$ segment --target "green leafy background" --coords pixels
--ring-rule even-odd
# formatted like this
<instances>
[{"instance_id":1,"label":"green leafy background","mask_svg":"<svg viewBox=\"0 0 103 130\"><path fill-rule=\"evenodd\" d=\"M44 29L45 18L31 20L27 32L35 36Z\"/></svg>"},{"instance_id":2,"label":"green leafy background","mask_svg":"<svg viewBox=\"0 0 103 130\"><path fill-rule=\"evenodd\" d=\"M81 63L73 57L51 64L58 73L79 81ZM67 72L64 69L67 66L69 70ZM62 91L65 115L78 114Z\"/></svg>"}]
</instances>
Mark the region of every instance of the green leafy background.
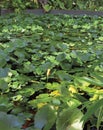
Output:
<instances>
[{"instance_id":1,"label":"green leafy background","mask_svg":"<svg viewBox=\"0 0 103 130\"><path fill-rule=\"evenodd\" d=\"M98 11L103 11L103 0L97 0L99 1L93 0L1 0L0 3L0 7L3 8L9 8L15 10L16 12L20 12L21 10L28 9L35 9L40 8L44 9L45 12L48 12L53 9L57 9L70 10L91 10L95 11L100 10Z\"/></svg>"},{"instance_id":2,"label":"green leafy background","mask_svg":"<svg viewBox=\"0 0 103 130\"><path fill-rule=\"evenodd\" d=\"M16 116L15 119L18 125L11 125L11 129L15 129L26 128L29 130L42 130L40 129L48 130L53 128L59 130L60 126L62 130L72 128L69 130L77 130L74 124L75 120L78 121L75 123L79 124L81 130L86 128L86 122L90 122L88 128L88 130L95 126L97 129L102 128L103 118L103 114L102 110L103 106L103 43L103 18L95 16L94 17L86 16L78 16L56 15L58 16L48 15L39 16L31 15L20 15L10 14L12 15L4 16L0 17L0 110L8 118L5 120L9 120L9 115ZM0 121L2 118L2 114L0 114ZM70 122L68 119L70 115Z\"/></svg>"}]
</instances>

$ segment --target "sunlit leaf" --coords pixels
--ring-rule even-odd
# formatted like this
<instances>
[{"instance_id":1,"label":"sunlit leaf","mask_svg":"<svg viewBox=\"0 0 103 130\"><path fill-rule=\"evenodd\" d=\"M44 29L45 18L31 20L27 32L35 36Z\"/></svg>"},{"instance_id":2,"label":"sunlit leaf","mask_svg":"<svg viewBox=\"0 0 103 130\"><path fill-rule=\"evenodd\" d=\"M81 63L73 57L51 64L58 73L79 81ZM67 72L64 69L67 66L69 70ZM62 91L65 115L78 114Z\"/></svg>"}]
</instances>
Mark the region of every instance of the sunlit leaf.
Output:
<instances>
[{"instance_id":1,"label":"sunlit leaf","mask_svg":"<svg viewBox=\"0 0 103 130\"><path fill-rule=\"evenodd\" d=\"M68 109L64 109L60 114L57 120L57 127L56 125L57 129L58 130L70 130L68 129L73 130L82 130L83 128L83 122L81 122L81 119L83 115L81 111L77 109L71 108L66 108Z\"/></svg>"}]
</instances>

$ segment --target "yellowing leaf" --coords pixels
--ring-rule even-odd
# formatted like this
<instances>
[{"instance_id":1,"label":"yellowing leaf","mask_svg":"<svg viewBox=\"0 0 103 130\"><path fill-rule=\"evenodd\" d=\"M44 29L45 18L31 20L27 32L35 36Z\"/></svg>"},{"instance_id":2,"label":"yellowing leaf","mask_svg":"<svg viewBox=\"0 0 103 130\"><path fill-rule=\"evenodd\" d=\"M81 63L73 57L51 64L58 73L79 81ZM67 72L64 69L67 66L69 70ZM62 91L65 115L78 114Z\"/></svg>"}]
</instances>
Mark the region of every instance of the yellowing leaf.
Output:
<instances>
[{"instance_id":1,"label":"yellowing leaf","mask_svg":"<svg viewBox=\"0 0 103 130\"><path fill-rule=\"evenodd\" d=\"M101 90L96 90L96 93L99 94L103 94L103 89L99 89Z\"/></svg>"},{"instance_id":2,"label":"yellowing leaf","mask_svg":"<svg viewBox=\"0 0 103 130\"><path fill-rule=\"evenodd\" d=\"M94 94L92 98L90 98L90 101L93 101L99 99L99 95L95 94Z\"/></svg>"},{"instance_id":3,"label":"yellowing leaf","mask_svg":"<svg viewBox=\"0 0 103 130\"><path fill-rule=\"evenodd\" d=\"M50 74L50 71L52 70L48 69L47 72L47 78Z\"/></svg>"},{"instance_id":4,"label":"yellowing leaf","mask_svg":"<svg viewBox=\"0 0 103 130\"><path fill-rule=\"evenodd\" d=\"M33 0L34 2L34 3L38 4L38 0Z\"/></svg>"},{"instance_id":5,"label":"yellowing leaf","mask_svg":"<svg viewBox=\"0 0 103 130\"><path fill-rule=\"evenodd\" d=\"M37 105L38 109L42 108L43 106L47 104L48 103L40 103L38 104Z\"/></svg>"},{"instance_id":6,"label":"yellowing leaf","mask_svg":"<svg viewBox=\"0 0 103 130\"><path fill-rule=\"evenodd\" d=\"M69 91L73 93L77 93L77 88L76 90L75 86L71 85L70 84Z\"/></svg>"},{"instance_id":7,"label":"yellowing leaf","mask_svg":"<svg viewBox=\"0 0 103 130\"><path fill-rule=\"evenodd\" d=\"M52 96L60 96L60 92L57 90L54 91L49 94Z\"/></svg>"}]
</instances>

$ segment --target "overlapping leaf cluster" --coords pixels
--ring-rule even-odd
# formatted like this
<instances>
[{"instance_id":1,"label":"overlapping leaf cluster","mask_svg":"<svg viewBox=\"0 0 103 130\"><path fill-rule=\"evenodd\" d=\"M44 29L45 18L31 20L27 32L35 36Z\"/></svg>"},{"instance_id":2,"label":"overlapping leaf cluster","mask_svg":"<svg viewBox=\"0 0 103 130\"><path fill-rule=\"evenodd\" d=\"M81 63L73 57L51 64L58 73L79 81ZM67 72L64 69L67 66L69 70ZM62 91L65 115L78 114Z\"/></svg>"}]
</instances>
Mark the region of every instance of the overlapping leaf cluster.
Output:
<instances>
[{"instance_id":1,"label":"overlapping leaf cluster","mask_svg":"<svg viewBox=\"0 0 103 130\"><path fill-rule=\"evenodd\" d=\"M77 10L75 9L86 10L92 10L97 11L97 10L101 11L102 10L103 12L103 6L102 8L103 2L102 0L94 1L96 0L68 0L70 1L66 0L62 1L63 0L54 0L56 1L52 0L12 0L14 1L10 0L1 0L0 3L0 7L3 8L9 8L13 9L17 12L20 12L21 10L28 9L32 9L43 8L45 12L46 11L47 12L53 9L61 9L66 10L71 9L75 10L73 9Z\"/></svg>"},{"instance_id":2,"label":"overlapping leaf cluster","mask_svg":"<svg viewBox=\"0 0 103 130\"><path fill-rule=\"evenodd\" d=\"M12 15L0 17L0 110L9 114L15 115L21 120L22 118L22 123L21 127L30 130L34 129L37 130L48 130L52 129L63 130L68 129L79 130L86 129L86 122L90 121L88 130L92 125L97 127L99 129L102 123L103 119L103 54L103 17L93 17L85 16L75 17L64 15L52 16L54 15L45 15L41 16L27 15L16 16L12 14ZM16 125L19 129L20 125ZM18 119L15 119L17 123ZM4 114L2 112L1 116ZM82 121L80 121L82 117Z\"/></svg>"}]
</instances>

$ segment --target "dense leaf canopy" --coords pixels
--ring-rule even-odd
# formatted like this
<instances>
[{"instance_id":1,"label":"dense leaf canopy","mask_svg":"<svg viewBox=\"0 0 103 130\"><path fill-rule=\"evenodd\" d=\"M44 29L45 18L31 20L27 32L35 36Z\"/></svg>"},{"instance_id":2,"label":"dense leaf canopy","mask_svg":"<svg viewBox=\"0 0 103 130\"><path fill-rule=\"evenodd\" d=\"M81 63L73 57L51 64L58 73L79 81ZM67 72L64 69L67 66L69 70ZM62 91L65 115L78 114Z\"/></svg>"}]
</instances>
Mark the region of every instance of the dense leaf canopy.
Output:
<instances>
[{"instance_id":1,"label":"dense leaf canopy","mask_svg":"<svg viewBox=\"0 0 103 130\"><path fill-rule=\"evenodd\" d=\"M11 123L11 129L15 128L20 129L20 127L24 128L28 128L28 130L41 130L43 127L43 130L48 130L52 128L59 130L61 127L61 130L67 129L78 130L76 126L78 125L81 130L86 127L86 122L90 122L88 127L91 129L95 126L98 130L102 124L103 114L103 18L101 17L80 16L80 17L75 16L59 15L56 16L50 15L37 16L33 15L20 15L10 14L12 15L4 16L0 17L0 112L1 110L0 118L1 121L3 115L8 118L3 120L6 122L10 119L12 115L15 123Z\"/></svg>"},{"instance_id":2,"label":"dense leaf canopy","mask_svg":"<svg viewBox=\"0 0 103 130\"><path fill-rule=\"evenodd\" d=\"M95 11L100 10L100 11L102 10L103 12L103 0L97 0L99 1L93 0L62 0L64 1L60 0L1 0L0 5L1 8L10 8L15 9L16 12L20 12L18 11L22 10L26 8L27 9L33 9L42 8L47 12L51 10L52 9L62 9L69 10L67 9L71 10L69 9L77 10L75 9L86 10L93 10Z\"/></svg>"}]
</instances>

